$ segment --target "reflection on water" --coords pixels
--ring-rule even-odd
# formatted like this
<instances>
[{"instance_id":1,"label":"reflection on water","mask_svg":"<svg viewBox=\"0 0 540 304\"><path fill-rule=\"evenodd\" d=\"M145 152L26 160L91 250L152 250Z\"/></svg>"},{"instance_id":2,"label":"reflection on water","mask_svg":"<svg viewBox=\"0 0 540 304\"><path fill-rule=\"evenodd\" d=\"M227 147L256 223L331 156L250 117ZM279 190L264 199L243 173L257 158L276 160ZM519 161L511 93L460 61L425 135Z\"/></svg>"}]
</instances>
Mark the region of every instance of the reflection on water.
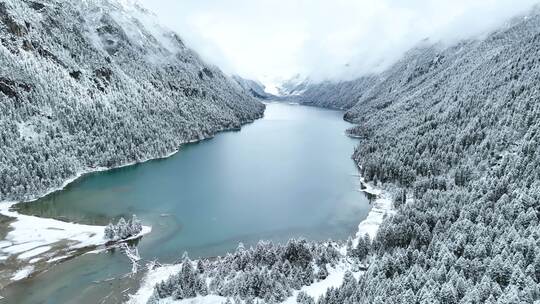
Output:
<instances>
[{"instance_id":1,"label":"reflection on water","mask_svg":"<svg viewBox=\"0 0 540 304\"><path fill-rule=\"evenodd\" d=\"M314 240L343 239L355 232L358 222L367 216L370 206L364 194L358 191L359 183L355 166L350 158L356 141L343 135L349 125L341 119L342 112L272 103L268 105L265 118L245 127L239 132L227 132L201 143L185 145L178 154L166 159L89 175L69 185L65 190L50 195L38 201L16 206L23 213L89 224L103 225L122 216L128 217L135 213L144 224L153 226L153 232L142 239L139 245L140 256L145 260L158 259L162 262L175 262L185 250L193 257L205 257L219 255L236 248L238 241L250 245L262 239L280 242L292 237L303 237ZM109 295L104 302L113 303L122 288L133 288L138 278L132 278L130 284L124 281L107 279L120 277L130 271L131 267L127 258L117 251L99 254L90 254L65 262L30 280L11 287L7 292L19 303L95 303L98 295L100 299Z\"/></svg>"}]
</instances>

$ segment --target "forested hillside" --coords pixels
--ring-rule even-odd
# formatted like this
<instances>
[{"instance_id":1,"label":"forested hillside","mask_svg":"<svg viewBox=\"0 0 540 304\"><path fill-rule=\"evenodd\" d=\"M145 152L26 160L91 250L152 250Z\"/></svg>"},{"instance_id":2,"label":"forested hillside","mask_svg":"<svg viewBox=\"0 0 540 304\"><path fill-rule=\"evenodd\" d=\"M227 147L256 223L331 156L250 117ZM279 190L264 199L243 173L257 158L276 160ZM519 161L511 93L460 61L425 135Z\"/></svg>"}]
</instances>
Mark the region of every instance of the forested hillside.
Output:
<instances>
[{"instance_id":1,"label":"forested hillside","mask_svg":"<svg viewBox=\"0 0 540 304\"><path fill-rule=\"evenodd\" d=\"M540 16L535 13L530 16L516 20L506 27L482 40L465 41L452 47L426 46L410 51L403 59L381 75L380 80L363 93L354 107L345 114L346 119L359 125L350 132L364 138L353 156L365 178L376 183L391 183L404 189L414 200L404 205L401 194L396 201L397 215L386 220L373 243L376 259L359 281L328 292L318 303L532 303L540 298L540 226L538 220L540 193L540 53Z\"/></svg>"},{"instance_id":2,"label":"forested hillside","mask_svg":"<svg viewBox=\"0 0 540 304\"><path fill-rule=\"evenodd\" d=\"M274 97L273 95L266 92L265 91L265 86L261 83L257 81L246 79L236 75L235 74L232 78L241 88L245 93L253 96L254 97L261 99L270 99Z\"/></svg>"},{"instance_id":3,"label":"forested hillside","mask_svg":"<svg viewBox=\"0 0 540 304\"><path fill-rule=\"evenodd\" d=\"M0 6L0 201L28 199L60 185L64 181L80 172L99 167L111 167L166 155L174 151L183 143L208 137L221 130L234 128L262 116L264 105L244 93L228 78L217 69L202 62L195 53L188 49L177 35L158 26L151 14L127 1L105 0L70 1L66 0L35 1L25 0L1 0Z\"/></svg>"},{"instance_id":4,"label":"forested hillside","mask_svg":"<svg viewBox=\"0 0 540 304\"><path fill-rule=\"evenodd\" d=\"M374 75L359 78L355 80L339 82L327 81L320 83L312 83L307 85L302 93L292 97L302 104L337 109L347 110L353 107L364 94L377 82L378 77Z\"/></svg>"}]
</instances>

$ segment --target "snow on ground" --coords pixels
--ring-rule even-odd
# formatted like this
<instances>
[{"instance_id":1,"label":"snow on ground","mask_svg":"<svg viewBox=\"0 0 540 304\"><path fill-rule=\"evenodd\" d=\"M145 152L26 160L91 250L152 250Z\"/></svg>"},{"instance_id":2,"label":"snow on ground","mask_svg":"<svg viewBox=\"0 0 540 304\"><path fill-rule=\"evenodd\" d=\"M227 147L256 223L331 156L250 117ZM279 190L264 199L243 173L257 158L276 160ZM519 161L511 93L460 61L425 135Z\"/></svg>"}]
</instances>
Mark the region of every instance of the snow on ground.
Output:
<instances>
[{"instance_id":1,"label":"snow on ground","mask_svg":"<svg viewBox=\"0 0 540 304\"><path fill-rule=\"evenodd\" d=\"M375 196L375 200L373 201L373 205L368 215L364 220L360 222L354 243L356 245L358 238L362 237L367 233L371 239L374 239L381 224L386 217L395 213L391 196L390 194L378 188L376 188L369 183L365 183L362 177L361 182L366 188L362 190L362 191Z\"/></svg>"},{"instance_id":2,"label":"snow on ground","mask_svg":"<svg viewBox=\"0 0 540 304\"><path fill-rule=\"evenodd\" d=\"M155 285L160 282L179 272L181 269L181 264L176 264L174 265L166 265L149 270L145 276L138 291L134 295L130 295L130 298L127 303L131 304L146 303L152 294Z\"/></svg>"},{"instance_id":3,"label":"snow on ground","mask_svg":"<svg viewBox=\"0 0 540 304\"><path fill-rule=\"evenodd\" d=\"M11 279L14 281L18 281L23 279L29 276L34 270L34 266L27 266L19 270L13 275Z\"/></svg>"},{"instance_id":4,"label":"snow on ground","mask_svg":"<svg viewBox=\"0 0 540 304\"><path fill-rule=\"evenodd\" d=\"M294 291L292 296L285 300L282 304L295 304L297 303L296 299L299 292L303 291L314 298L316 300L320 297L325 294L328 289L332 287L339 287L343 283L343 279L346 272L351 270L349 265L345 264L341 264L334 267L328 267L328 277L325 279L314 283L308 286L304 286L300 291ZM357 277L358 273L357 274L355 277Z\"/></svg>"},{"instance_id":5,"label":"snow on ground","mask_svg":"<svg viewBox=\"0 0 540 304\"><path fill-rule=\"evenodd\" d=\"M303 291L316 299L325 294L328 289L332 287L337 287L342 284L345 272L351 268L348 264L343 263L333 267L328 267L328 277L309 286L304 286L301 290L293 291L293 295L286 299L282 304L296 304L296 298L299 292ZM149 271L143 280L140 288L136 294L130 296L127 304L145 304L152 295L154 286L160 282L179 272L181 268L179 263L176 265L165 265ZM194 298L181 300L174 300L170 298L162 299L159 303L166 304L223 304L227 298L215 295L210 295L206 296L199 296ZM357 279L360 272L353 273Z\"/></svg>"},{"instance_id":6,"label":"snow on ground","mask_svg":"<svg viewBox=\"0 0 540 304\"><path fill-rule=\"evenodd\" d=\"M9 226L10 230L5 239L0 240L0 261L6 260L12 256L16 256L18 260L25 262L31 258L34 262L39 261L35 256L45 255L49 263L56 262L67 258L76 253L75 249L104 245L107 241L104 237L104 226L97 226L69 223L57 220L24 215L9 209L18 202L0 202L0 214L16 219ZM105 167L83 169L73 177L66 180L60 187L51 189L39 195L35 199L63 189L68 185L85 174L113 169ZM151 227L143 226L141 233L126 240L136 239L151 232ZM23 136L31 137L32 134L24 124L20 124L19 128ZM147 158L140 161L127 163L114 168L126 167L138 163L143 163L152 159ZM153 159L167 158L177 153L178 149L167 154ZM60 250L52 251L53 245L60 245ZM62 242L68 242L67 249ZM96 250L92 253L100 252L102 250ZM63 253L59 257L58 253Z\"/></svg>"},{"instance_id":7,"label":"snow on ground","mask_svg":"<svg viewBox=\"0 0 540 304\"><path fill-rule=\"evenodd\" d=\"M53 247L47 246L41 246L43 247L38 247L34 249L27 251L23 253L18 256L19 259L28 259L46 252L50 250ZM35 262L35 259L31 259L34 260Z\"/></svg>"},{"instance_id":8,"label":"snow on ground","mask_svg":"<svg viewBox=\"0 0 540 304\"><path fill-rule=\"evenodd\" d=\"M14 255L21 264L36 262L40 260L38 258L44 257L58 261L55 256L60 253L64 254L68 251L75 252L74 250L83 248L104 245L109 241L104 238L104 226L95 226L70 223L52 219L25 215L9 210L14 203L9 203L0 203L0 214L16 219L10 225L11 229L4 240L0 244L0 256L4 260ZM11 280L17 278L22 279L22 270L26 270L28 275L35 269L32 265L32 271L28 271L30 265L15 273ZM143 229L139 235L129 238L131 239L140 237L150 232L152 227L143 226ZM52 249L56 247L56 251Z\"/></svg>"},{"instance_id":9,"label":"snow on ground","mask_svg":"<svg viewBox=\"0 0 540 304\"><path fill-rule=\"evenodd\" d=\"M40 254L49 250L50 246L63 240L69 241L72 248L80 248L104 244L106 241L104 237L104 226L95 226L74 224L46 218L42 218L20 214L14 211L8 210L14 203L0 203L0 214L17 219L9 225L11 229L5 239L13 244L0 249L0 251L12 255L16 255L20 259L26 259Z\"/></svg>"},{"instance_id":10,"label":"snow on ground","mask_svg":"<svg viewBox=\"0 0 540 304\"><path fill-rule=\"evenodd\" d=\"M33 140L37 139L40 135L37 133L32 125L28 123L17 123L18 130L21 138L27 140Z\"/></svg>"},{"instance_id":11,"label":"snow on ground","mask_svg":"<svg viewBox=\"0 0 540 304\"><path fill-rule=\"evenodd\" d=\"M39 258L34 258L29 261L30 264L33 264L38 262L43 259L41 258L37 257Z\"/></svg>"},{"instance_id":12,"label":"snow on ground","mask_svg":"<svg viewBox=\"0 0 540 304\"><path fill-rule=\"evenodd\" d=\"M375 237L380 226L385 218L395 213L391 196L389 193L366 182L361 177L361 183L366 186L362 191L375 196L372 208L365 219L360 222L354 243L357 244L358 239L366 234L372 239ZM352 271L351 265L345 261L335 267L328 267L329 276L325 279L303 287L298 291L293 291L293 295L285 300L282 304L295 304L298 293L304 291L316 300L325 293L330 287L339 287L342 283L346 271ZM152 294L154 286L160 282L179 272L181 268L179 263L176 265L167 265L149 270L136 294L130 295L129 304L145 304ZM163 299L159 302L165 304L221 304L225 302L226 298L215 295L200 296L190 299L181 300ZM346 255L346 246L342 246L339 250L341 254ZM353 274L357 279L362 272L353 272Z\"/></svg>"},{"instance_id":13,"label":"snow on ground","mask_svg":"<svg viewBox=\"0 0 540 304\"><path fill-rule=\"evenodd\" d=\"M52 263L66 259L67 259L71 256L67 255L62 255L64 256L60 256L52 258L47 261L47 263Z\"/></svg>"}]
</instances>

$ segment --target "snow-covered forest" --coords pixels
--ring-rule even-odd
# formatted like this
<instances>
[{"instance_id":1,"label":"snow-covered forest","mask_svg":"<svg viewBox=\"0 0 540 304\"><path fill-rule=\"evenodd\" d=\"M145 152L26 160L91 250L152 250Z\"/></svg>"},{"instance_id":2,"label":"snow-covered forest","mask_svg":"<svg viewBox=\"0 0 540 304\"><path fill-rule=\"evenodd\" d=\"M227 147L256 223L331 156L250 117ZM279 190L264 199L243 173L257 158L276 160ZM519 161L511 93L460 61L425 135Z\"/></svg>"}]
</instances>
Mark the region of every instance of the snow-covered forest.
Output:
<instances>
[{"instance_id":1,"label":"snow-covered forest","mask_svg":"<svg viewBox=\"0 0 540 304\"><path fill-rule=\"evenodd\" d=\"M320 83L309 83L301 87L302 93L292 96L292 98L302 104L335 109L339 109L343 110L352 108L369 88L377 82L378 78L374 76L365 76L355 80L347 81L327 81Z\"/></svg>"},{"instance_id":2,"label":"snow-covered forest","mask_svg":"<svg viewBox=\"0 0 540 304\"><path fill-rule=\"evenodd\" d=\"M105 227L104 234L106 239L110 241L124 240L137 235L140 234L143 229L143 227L141 223L134 214L131 219L127 221L122 217L118 220L117 224L110 223Z\"/></svg>"},{"instance_id":3,"label":"snow-covered forest","mask_svg":"<svg viewBox=\"0 0 540 304\"><path fill-rule=\"evenodd\" d=\"M257 81L246 79L235 74L232 78L241 88L245 93L257 98L262 99L272 99L277 97L265 91L265 85Z\"/></svg>"},{"instance_id":4,"label":"snow-covered forest","mask_svg":"<svg viewBox=\"0 0 540 304\"><path fill-rule=\"evenodd\" d=\"M328 275L327 266L335 265L341 256L337 250L335 244L311 244L303 240L292 240L286 245L275 245L271 243L260 242L255 248L245 249L241 244L235 253L213 261L205 260L199 260L193 264L185 254L182 263L182 268L180 272L156 285L154 292L149 302L153 303L162 298L185 299L200 295L205 296L212 293L222 296L247 300L262 299L270 303L277 303L283 301L292 294L292 290L311 284L317 280L324 279Z\"/></svg>"},{"instance_id":5,"label":"snow-covered forest","mask_svg":"<svg viewBox=\"0 0 540 304\"><path fill-rule=\"evenodd\" d=\"M345 274L345 282L354 282L353 272L357 273L362 269L369 256L371 244L368 236L358 239L354 245L352 240L348 241L345 247L341 244L332 242L324 243L317 243L293 239L284 245L261 241L255 247L245 248L241 243L235 252L226 256L211 260L203 259L192 261L184 253L179 271L156 284L147 303L159 303L162 299L173 300L180 300L213 295L226 300L234 299L235 303L255 303L255 301L266 303L280 303L291 298L305 304L314 303L314 299L301 290L303 286L308 286L328 278L330 272L334 272L338 269Z\"/></svg>"},{"instance_id":6,"label":"snow-covered forest","mask_svg":"<svg viewBox=\"0 0 540 304\"><path fill-rule=\"evenodd\" d=\"M397 213L384 221L372 243L368 239L369 266L357 279L348 274L341 287L328 289L322 297L315 300L301 292L297 298L299 303L530 303L540 300L540 227L538 218L540 193L540 163L539 136L540 106L537 100L540 89L540 63L539 59L540 15L534 11L530 16L516 18L506 26L483 39L463 41L451 47L424 44L410 51L398 62L381 74L367 76L354 81L335 83L309 84L297 98L306 103L335 108L349 108L344 118L356 124L348 133L362 139L353 156L366 180L382 188L396 188L394 204ZM257 297L261 303L273 303L283 301L278 297L270 298L265 295ZM157 286L153 299L167 295L160 292L167 282ZM227 289L209 291L232 297ZM235 295L249 303L254 302L239 292ZM231 263L218 259L218 268ZM326 100L319 103L309 101Z\"/></svg>"},{"instance_id":7,"label":"snow-covered forest","mask_svg":"<svg viewBox=\"0 0 540 304\"><path fill-rule=\"evenodd\" d=\"M283 85L281 92L298 103L345 110L344 119L354 124L347 134L361 139L352 157L367 183L394 195L392 214L386 217L374 238L359 236L344 244L330 241L322 243L291 239L286 245L263 242L252 248L239 247L236 252L222 257L192 261L185 255L173 271L152 285L148 304L214 296L226 303L278 303L294 301L301 304L374 303L464 304L485 303L537 303L540 299L540 146L540 12L536 11L513 20L487 37L462 41L451 46L424 41L383 72L347 81L314 83L299 77ZM253 97L269 98L261 84L238 77L232 80L215 67L204 63L177 35L157 25L152 14L140 7L111 0L2 0L0 10L0 200L31 200L83 172L119 166L171 154L184 143L207 138L222 130L235 129L262 116L265 106ZM144 226L135 218L108 225L104 232L105 240L116 242L140 234ZM323 282L332 274L341 276L340 285L324 289L319 299L306 294L305 287Z\"/></svg>"},{"instance_id":8,"label":"snow-covered forest","mask_svg":"<svg viewBox=\"0 0 540 304\"><path fill-rule=\"evenodd\" d=\"M177 150L182 143L207 138L222 130L233 129L262 116L264 105L246 94L229 78L216 68L202 62L194 52L187 48L177 35L158 26L153 15L140 7L113 0L95 0L77 1L57 0L47 1L7 0L0 3L0 148L0 201L30 199L60 186L65 181L82 172L118 166L167 155Z\"/></svg>"},{"instance_id":9,"label":"snow-covered forest","mask_svg":"<svg viewBox=\"0 0 540 304\"><path fill-rule=\"evenodd\" d=\"M383 223L373 244L377 257L359 281L350 286L330 290L318 303L532 303L540 298L540 234L539 223L540 163L539 136L540 106L538 102L540 71L539 51L540 15L536 11L528 16L515 19L506 27L480 40L465 41L448 48L437 45L425 45L412 50L396 64L373 80L371 76L355 83L372 82L357 93L358 101L345 115L346 119L359 125L349 131L363 140L353 155L364 177L382 187L389 184L397 185L414 199L405 204L398 200L396 215ZM334 86L333 92L339 92L346 83Z\"/></svg>"}]
</instances>

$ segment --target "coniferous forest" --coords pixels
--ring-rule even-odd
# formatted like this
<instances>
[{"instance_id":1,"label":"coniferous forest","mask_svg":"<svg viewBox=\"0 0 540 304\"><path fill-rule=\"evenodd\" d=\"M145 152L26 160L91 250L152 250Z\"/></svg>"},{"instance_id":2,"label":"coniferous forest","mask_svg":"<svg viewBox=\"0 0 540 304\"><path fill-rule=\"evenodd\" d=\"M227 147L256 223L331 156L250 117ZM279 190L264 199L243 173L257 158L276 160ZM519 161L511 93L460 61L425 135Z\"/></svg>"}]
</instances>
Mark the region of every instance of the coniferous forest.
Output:
<instances>
[{"instance_id":1,"label":"coniferous forest","mask_svg":"<svg viewBox=\"0 0 540 304\"><path fill-rule=\"evenodd\" d=\"M540 15L534 12L526 18L517 18L506 27L481 40L468 40L446 48L440 45L422 45L410 51L398 62L380 75L371 75L351 82L312 84L296 99L311 104L310 100L324 100L331 103L318 105L338 108L350 107L343 118L357 125L347 132L362 139L353 156L366 180L380 186L394 188L396 215L386 219L369 248L370 266L357 280L349 274L341 287L329 289L321 299L312 299L300 292L298 303L487 303L532 303L540 299L540 226L538 221L540 192L540 164L539 135L540 107L537 101L540 90L540 63L539 59ZM337 96L333 104L327 95ZM266 302L280 302L278 298Z\"/></svg>"},{"instance_id":2,"label":"coniferous forest","mask_svg":"<svg viewBox=\"0 0 540 304\"><path fill-rule=\"evenodd\" d=\"M378 81L359 92L358 102L346 112L345 119L358 124L348 132L363 139L353 155L366 179L380 185L394 184L413 199L409 204L397 199L397 214L383 223L373 243L373 252L377 257L359 281L328 292L318 303L532 303L540 299L539 195L540 191L540 172L539 129L540 107L538 101L540 70L539 52L540 16L534 11L530 16L517 18L506 27L481 40L463 41L449 48L433 45L422 46L408 52L400 61L377 77ZM356 80L361 84L373 78ZM339 92L341 83L334 88Z\"/></svg>"},{"instance_id":3,"label":"coniferous forest","mask_svg":"<svg viewBox=\"0 0 540 304\"><path fill-rule=\"evenodd\" d=\"M0 201L29 199L61 186L64 181L80 173L97 169L114 167L167 155L175 151L184 143L209 137L222 130L233 129L262 116L264 105L243 92L238 85L216 68L201 61L195 53L188 48L176 34L159 26L150 12L138 6L124 6L120 2L107 0L73 1L56 0L52 1L7 0L0 3L0 147Z\"/></svg>"},{"instance_id":4,"label":"coniferous forest","mask_svg":"<svg viewBox=\"0 0 540 304\"><path fill-rule=\"evenodd\" d=\"M303 82L286 89L295 93L281 99L321 107L345 110L343 118L353 124L346 134L360 139L352 157L366 183L393 194L393 214L386 217L374 238L363 236L344 242L336 241L320 242L292 239L284 245L261 241L255 247L240 247L226 256L192 261L185 253L178 271L155 284L148 304L213 295L224 297L228 303L280 303L295 295L298 304L374 303L463 304L489 303L494 304L538 303L540 296L540 12L533 10L526 16L520 16L485 37L465 40L449 45L424 41L382 72L346 81ZM121 166L171 154L186 143L211 137L220 131L232 130L263 116L265 106L259 99L273 99L260 83L238 77L232 78L202 60L174 33L154 23L152 13L139 6L126 6L114 0L65 1L0 0L0 201L30 200L62 186L64 182L85 172ZM142 223L135 217L106 226L105 237L109 242L124 240L141 233ZM342 284L327 289L320 298L313 298L301 288L324 281L337 268L344 270Z\"/></svg>"}]
</instances>

